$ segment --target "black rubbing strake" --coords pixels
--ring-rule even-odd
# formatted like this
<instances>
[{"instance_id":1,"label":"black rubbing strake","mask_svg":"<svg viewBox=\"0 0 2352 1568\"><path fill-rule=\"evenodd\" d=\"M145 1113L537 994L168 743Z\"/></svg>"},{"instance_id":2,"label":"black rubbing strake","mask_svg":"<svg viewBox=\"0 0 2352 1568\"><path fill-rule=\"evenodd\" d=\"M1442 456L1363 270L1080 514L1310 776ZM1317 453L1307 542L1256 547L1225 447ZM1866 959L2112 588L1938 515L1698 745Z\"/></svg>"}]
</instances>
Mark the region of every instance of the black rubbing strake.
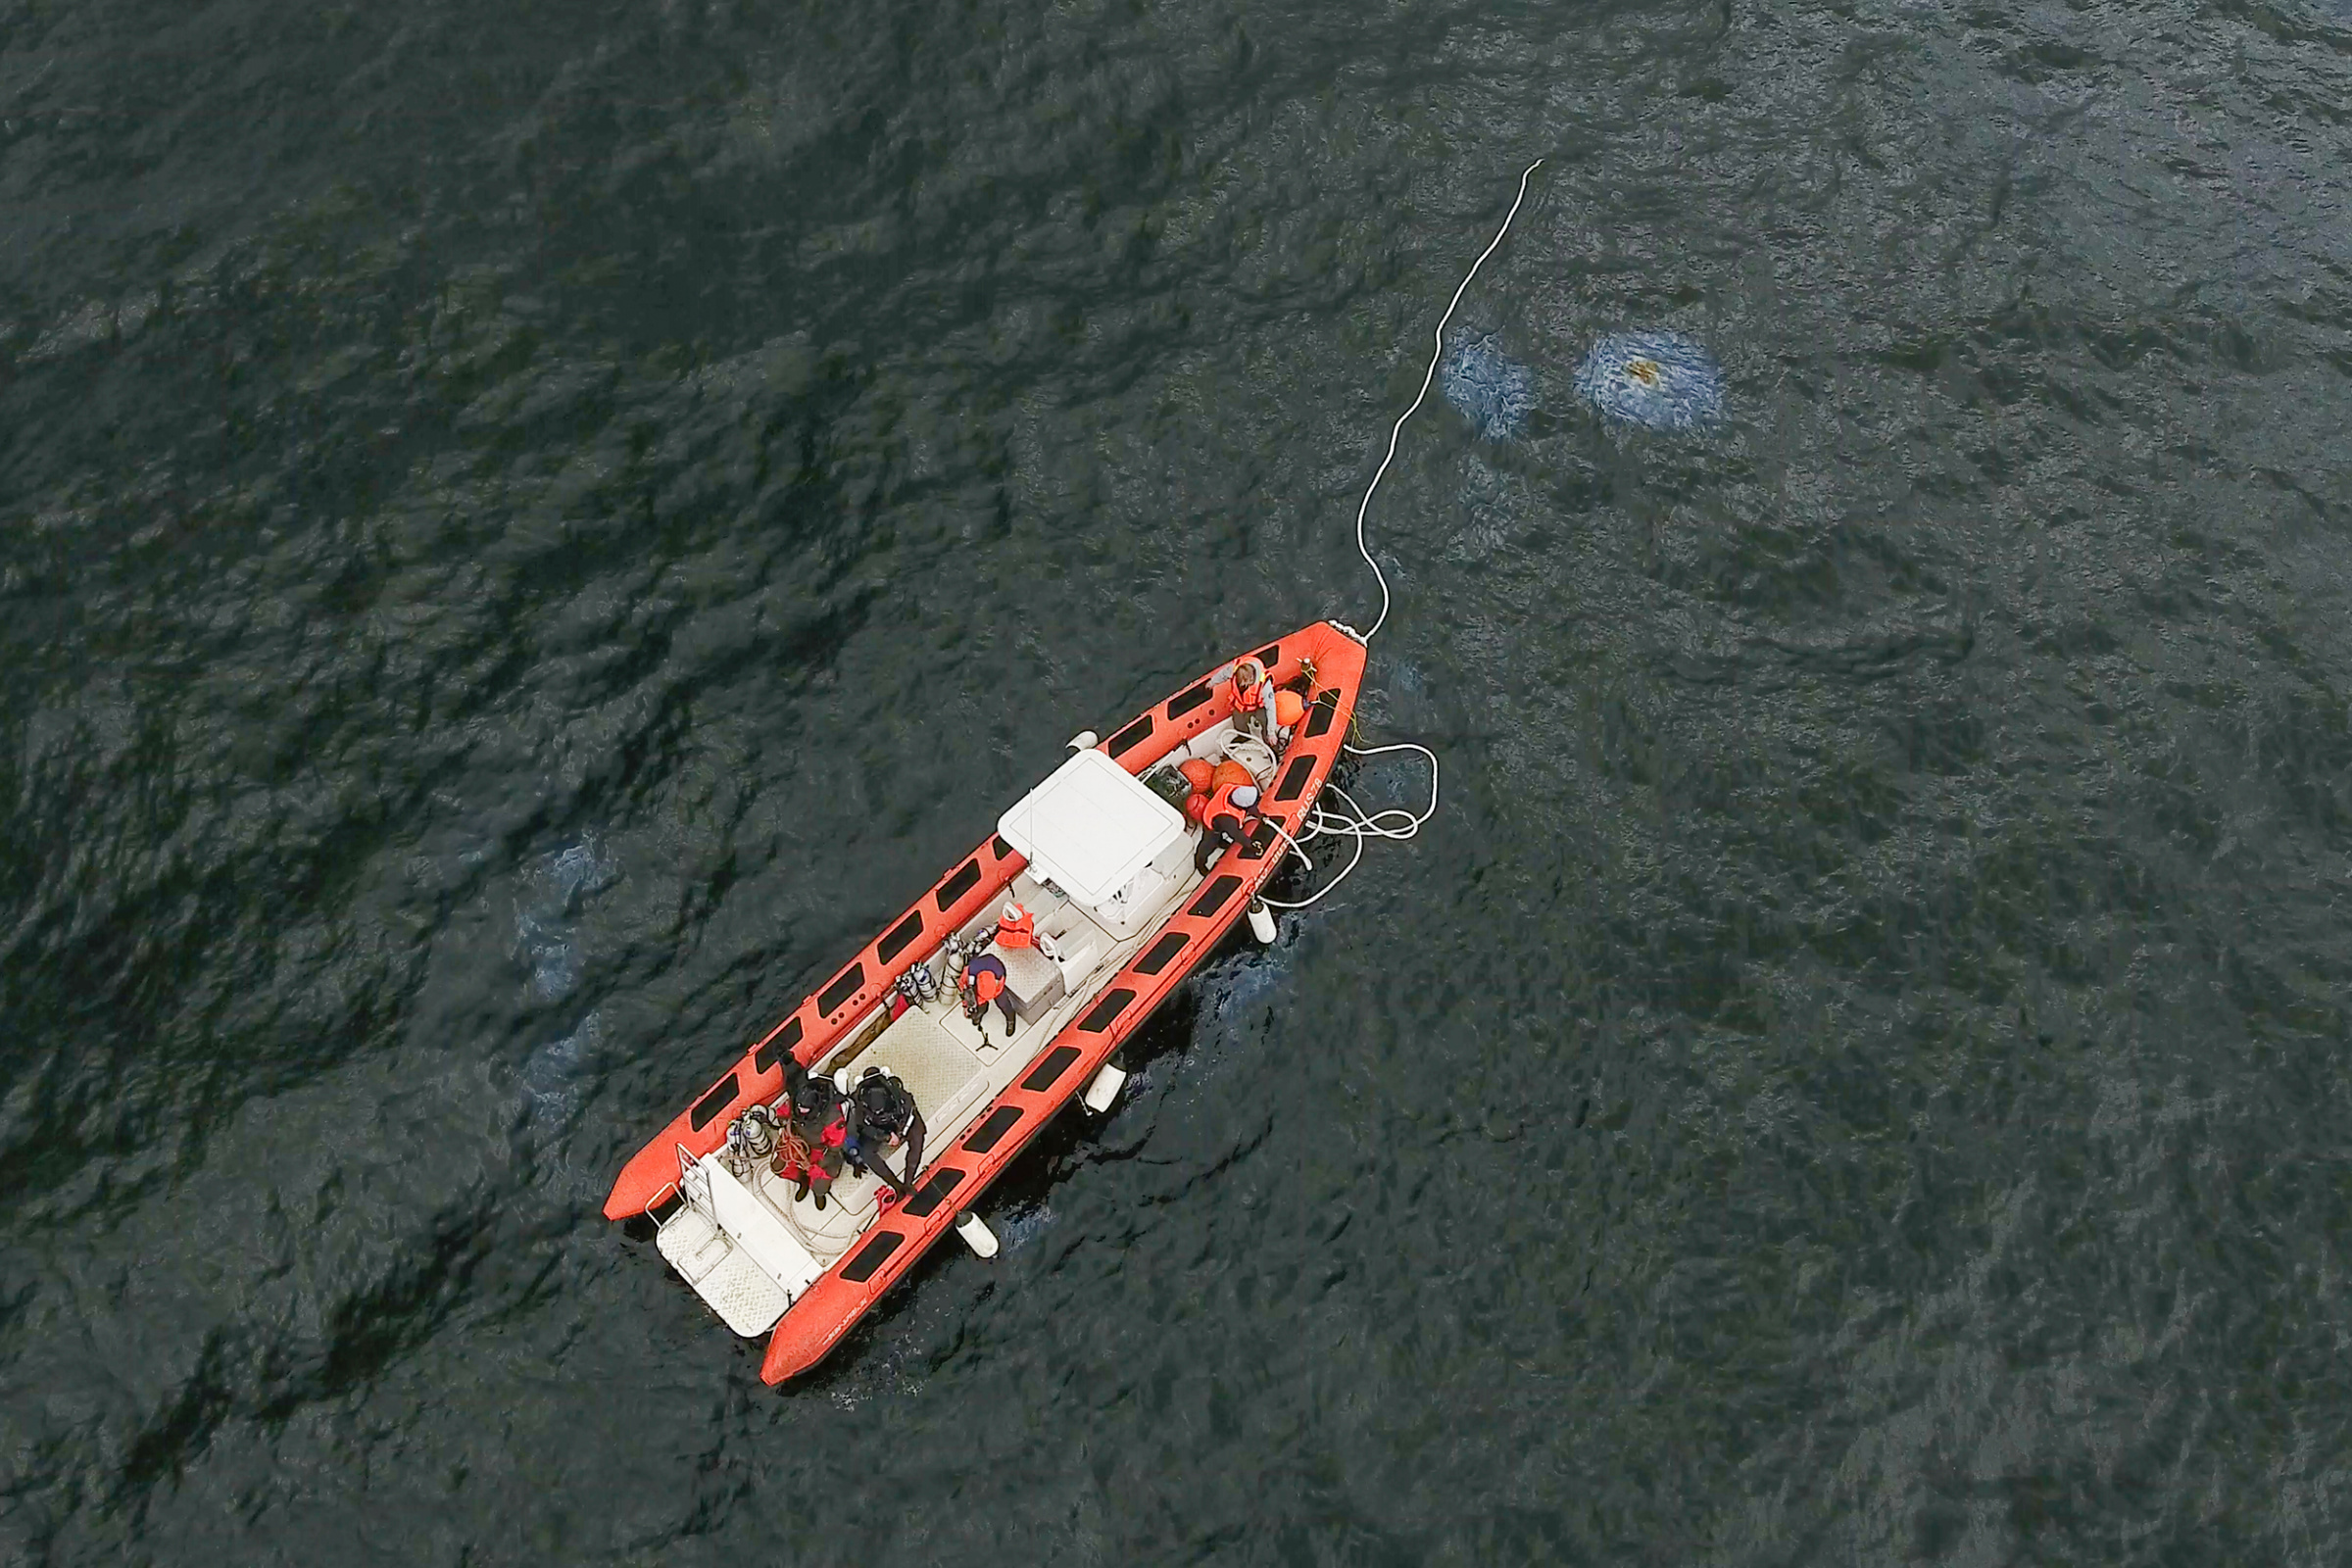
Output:
<instances>
[{"instance_id":1,"label":"black rubbing strake","mask_svg":"<svg viewBox=\"0 0 2352 1568\"><path fill-rule=\"evenodd\" d=\"M1275 796L1276 803L1287 802L1296 798L1300 793L1318 759L1310 755L1301 755L1294 760L1285 771Z\"/></svg>"},{"instance_id":2,"label":"black rubbing strake","mask_svg":"<svg viewBox=\"0 0 2352 1568\"><path fill-rule=\"evenodd\" d=\"M863 1283L873 1276L906 1240L904 1233L893 1230L884 1230L875 1234L843 1269L842 1278L853 1283Z\"/></svg>"},{"instance_id":3,"label":"black rubbing strake","mask_svg":"<svg viewBox=\"0 0 2352 1568\"><path fill-rule=\"evenodd\" d=\"M1170 931L1163 934L1134 966L1137 972L1147 975L1157 975L1188 944L1191 938L1181 931Z\"/></svg>"},{"instance_id":4,"label":"black rubbing strake","mask_svg":"<svg viewBox=\"0 0 2352 1568\"><path fill-rule=\"evenodd\" d=\"M1187 911L1192 917L1200 918L1212 915L1226 904L1241 885L1241 878L1230 873L1218 877L1208 884Z\"/></svg>"},{"instance_id":5,"label":"black rubbing strake","mask_svg":"<svg viewBox=\"0 0 2352 1568\"><path fill-rule=\"evenodd\" d=\"M922 935L925 927L923 918L918 909L911 912L878 943L877 956L882 962L889 963Z\"/></svg>"},{"instance_id":6,"label":"black rubbing strake","mask_svg":"<svg viewBox=\"0 0 2352 1568\"><path fill-rule=\"evenodd\" d=\"M1334 719L1341 693L1335 688L1322 693L1315 701L1304 724L1303 738L1312 740L1326 733Z\"/></svg>"},{"instance_id":7,"label":"black rubbing strake","mask_svg":"<svg viewBox=\"0 0 2352 1568\"><path fill-rule=\"evenodd\" d=\"M1020 1088L1029 1093L1042 1093L1052 1088L1077 1059L1080 1054L1076 1047L1058 1046L1052 1051L1021 1080Z\"/></svg>"},{"instance_id":8,"label":"black rubbing strake","mask_svg":"<svg viewBox=\"0 0 2352 1568\"><path fill-rule=\"evenodd\" d=\"M936 905L940 912L946 913L963 897L979 885L983 874L976 857L939 888L935 896Z\"/></svg>"},{"instance_id":9,"label":"black rubbing strake","mask_svg":"<svg viewBox=\"0 0 2352 1568\"><path fill-rule=\"evenodd\" d=\"M1017 1106L999 1106L963 1140L961 1148L975 1153L987 1153L1020 1120L1021 1112Z\"/></svg>"},{"instance_id":10,"label":"black rubbing strake","mask_svg":"<svg viewBox=\"0 0 2352 1568\"><path fill-rule=\"evenodd\" d=\"M1269 673L1280 663L1280 644L1274 644L1262 649L1254 656Z\"/></svg>"},{"instance_id":11,"label":"black rubbing strake","mask_svg":"<svg viewBox=\"0 0 2352 1568\"><path fill-rule=\"evenodd\" d=\"M1098 1033L1107 1028L1125 1006L1134 1000L1136 993L1131 989L1119 988L1111 991L1102 998L1076 1025L1083 1032Z\"/></svg>"},{"instance_id":12,"label":"black rubbing strake","mask_svg":"<svg viewBox=\"0 0 2352 1568\"><path fill-rule=\"evenodd\" d=\"M1213 694L1209 682L1203 681L1173 699L1167 705L1168 718L1175 719L1208 702Z\"/></svg>"},{"instance_id":13,"label":"black rubbing strake","mask_svg":"<svg viewBox=\"0 0 2352 1568\"><path fill-rule=\"evenodd\" d=\"M1153 720L1151 713L1147 713L1116 734L1107 744L1105 750L1111 758L1116 759L1150 736L1153 729Z\"/></svg>"},{"instance_id":14,"label":"black rubbing strake","mask_svg":"<svg viewBox=\"0 0 2352 1568\"><path fill-rule=\"evenodd\" d=\"M855 962L824 990L818 997L819 1011L828 1015L838 1010L856 995L865 980L861 962Z\"/></svg>"},{"instance_id":15,"label":"black rubbing strake","mask_svg":"<svg viewBox=\"0 0 2352 1568\"><path fill-rule=\"evenodd\" d=\"M924 1218L937 1209L963 1180L966 1172L952 1166L943 1166L905 1203L903 1211L910 1217Z\"/></svg>"},{"instance_id":16,"label":"black rubbing strake","mask_svg":"<svg viewBox=\"0 0 2352 1568\"><path fill-rule=\"evenodd\" d=\"M801 1042L804 1032L802 1020L796 1015L790 1019L755 1054L754 1064L756 1071L763 1073L769 1070Z\"/></svg>"},{"instance_id":17,"label":"black rubbing strake","mask_svg":"<svg viewBox=\"0 0 2352 1568\"><path fill-rule=\"evenodd\" d=\"M995 858L1002 860L1011 858L1014 853L1013 847L1001 835L997 835L992 841Z\"/></svg>"},{"instance_id":18,"label":"black rubbing strake","mask_svg":"<svg viewBox=\"0 0 2352 1568\"><path fill-rule=\"evenodd\" d=\"M696 1103L691 1113L690 1122L692 1129L699 1131L725 1112L735 1100L738 1090L737 1074L731 1072Z\"/></svg>"}]
</instances>

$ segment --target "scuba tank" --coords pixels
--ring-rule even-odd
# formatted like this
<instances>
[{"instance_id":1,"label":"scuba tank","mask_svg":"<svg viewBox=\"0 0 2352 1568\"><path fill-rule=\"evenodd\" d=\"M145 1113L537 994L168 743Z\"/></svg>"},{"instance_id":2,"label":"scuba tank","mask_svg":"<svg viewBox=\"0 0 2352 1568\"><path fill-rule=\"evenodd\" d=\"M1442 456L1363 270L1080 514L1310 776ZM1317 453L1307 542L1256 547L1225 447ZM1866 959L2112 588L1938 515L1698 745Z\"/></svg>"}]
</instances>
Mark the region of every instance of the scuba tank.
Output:
<instances>
[{"instance_id":1,"label":"scuba tank","mask_svg":"<svg viewBox=\"0 0 2352 1568\"><path fill-rule=\"evenodd\" d=\"M754 1103L729 1124L726 1137L726 1162L739 1178L746 1177L752 1168L766 1161L774 1152L780 1128L774 1113L765 1104Z\"/></svg>"},{"instance_id":2,"label":"scuba tank","mask_svg":"<svg viewBox=\"0 0 2352 1568\"><path fill-rule=\"evenodd\" d=\"M939 996L941 989L940 978L926 961L912 966L898 978L894 986L911 1004L919 1006L927 1004Z\"/></svg>"}]
</instances>

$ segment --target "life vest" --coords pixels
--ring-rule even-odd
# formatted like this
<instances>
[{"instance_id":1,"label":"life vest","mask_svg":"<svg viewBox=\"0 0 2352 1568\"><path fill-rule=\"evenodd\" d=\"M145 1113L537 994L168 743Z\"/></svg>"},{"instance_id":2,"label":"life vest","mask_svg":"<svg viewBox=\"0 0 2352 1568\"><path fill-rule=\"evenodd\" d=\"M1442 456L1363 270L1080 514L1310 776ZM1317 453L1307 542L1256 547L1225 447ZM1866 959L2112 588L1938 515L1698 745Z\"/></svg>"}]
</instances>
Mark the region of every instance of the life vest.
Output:
<instances>
[{"instance_id":1,"label":"life vest","mask_svg":"<svg viewBox=\"0 0 2352 1568\"><path fill-rule=\"evenodd\" d=\"M1018 912L1016 917L1006 918L1001 915L996 937L997 946L1005 950L1036 947L1035 923L1033 914L1024 907L1012 905Z\"/></svg>"},{"instance_id":2,"label":"life vest","mask_svg":"<svg viewBox=\"0 0 2352 1568\"><path fill-rule=\"evenodd\" d=\"M1240 790L1255 791L1254 780L1246 779L1223 784L1210 795L1203 811L1203 823L1208 830L1237 840L1244 836L1250 824L1258 814L1255 800L1249 806L1238 805L1233 798Z\"/></svg>"},{"instance_id":3,"label":"life vest","mask_svg":"<svg viewBox=\"0 0 2352 1568\"><path fill-rule=\"evenodd\" d=\"M1264 706L1268 676L1263 666L1253 658L1242 660L1235 668L1231 681L1237 710L1246 713L1256 712Z\"/></svg>"}]
</instances>

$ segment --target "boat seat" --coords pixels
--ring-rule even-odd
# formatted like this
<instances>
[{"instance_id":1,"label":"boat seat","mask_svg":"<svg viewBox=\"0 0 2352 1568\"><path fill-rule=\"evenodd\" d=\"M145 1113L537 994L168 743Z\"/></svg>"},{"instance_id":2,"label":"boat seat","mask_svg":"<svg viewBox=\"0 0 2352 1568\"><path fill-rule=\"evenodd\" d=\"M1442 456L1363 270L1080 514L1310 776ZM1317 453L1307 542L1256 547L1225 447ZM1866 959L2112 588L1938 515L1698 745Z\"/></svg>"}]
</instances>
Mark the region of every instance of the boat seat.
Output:
<instances>
[{"instance_id":1,"label":"boat seat","mask_svg":"<svg viewBox=\"0 0 2352 1568\"><path fill-rule=\"evenodd\" d=\"M946 1125L986 1090L983 1061L972 1050L949 1033L929 1011L911 1007L900 1016L853 1066L854 1074L861 1074L868 1064L881 1067L897 1076L911 1094L927 1127Z\"/></svg>"},{"instance_id":2,"label":"boat seat","mask_svg":"<svg viewBox=\"0 0 2352 1568\"><path fill-rule=\"evenodd\" d=\"M1074 906L1065 906L1050 921L1040 920L1040 931L1052 937L1057 953L1054 961L1060 971L1065 995L1077 991L1102 967L1115 945L1110 935Z\"/></svg>"},{"instance_id":3,"label":"boat seat","mask_svg":"<svg viewBox=\"0 0 2352 1568\"><path fill-rule=\"evenodd\" d=\"M1069 901L1063 894L1043 882L1027 867L1016 874L1008 890L1010 900L1021 905L1043 919L1052 909L1067 905Z\"/></svg>"},{"instance_id":4,"label":"boat seat","mask_svg":"<svg viewBox=\"0 0 2352 1568\"><path fill-rule=\"evenodd\" d=\"M829 1266L865 1231L875 1212L881 1184L877 1178L845 1165L842 1176L831 1185L824 1209L817 1209L813 1198L795 1200L797 1184L766 1174L760 1180L765 1199L786 1213L794 1230L804 1238L810 1252Z\"/></svg>"},{"instance_id":5,"label":"boat seat","mask_svg":"<svg viewBox=\"0 0 2352 1568\"><path fill-rule=\"evenodd\" d=\"M1025 1021L1042 1016L1063 998L1066 988L1061 968L1033 946L1006 950L992 944L990 951L1004 963L1006 971L1006 993L1012 1003L1015 1016Z\"/></svg>"}]
</instances>

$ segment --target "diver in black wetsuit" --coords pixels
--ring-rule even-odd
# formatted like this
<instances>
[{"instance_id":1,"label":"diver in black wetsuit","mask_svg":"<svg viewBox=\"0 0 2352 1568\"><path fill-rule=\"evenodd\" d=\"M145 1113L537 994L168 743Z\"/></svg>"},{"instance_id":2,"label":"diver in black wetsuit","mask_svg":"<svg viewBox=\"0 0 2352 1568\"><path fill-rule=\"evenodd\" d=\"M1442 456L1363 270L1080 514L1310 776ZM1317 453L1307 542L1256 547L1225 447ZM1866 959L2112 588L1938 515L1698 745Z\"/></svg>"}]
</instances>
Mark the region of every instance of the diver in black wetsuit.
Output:
<instances>
[{"instance_id":1,"label":"diver in black wetsuit","mask_svg":"<svg viewBox=\"0 0 2352 1568\"><path fill-rule=\"evenodd\" d=\"M901 1200L908 1195L921 1166L925 1127L912 1095L894 1074L869 1066L846 1099L851 1159L885 1182ZM894 1173L880 1156L887 1148L903 1140L907 1150L902 1174Z\"/></svg>"},{"instance_id":2,"label":"diver in black wetsuit","mask_svg":"<svg viewBox=\"0 0 2352 1568\"><path fill-rule=\"evenodd\" d=\"M787 1069L789 1120L771 1168L777 1176L800 1184L795 1199L812 1199L814 1207L821 1212L827 1205L831 1185L840 1175L849 1144L849 1128L841 1096L830 1079L804 1071L794 1062Z\"/></svg>"}]
</instances>

